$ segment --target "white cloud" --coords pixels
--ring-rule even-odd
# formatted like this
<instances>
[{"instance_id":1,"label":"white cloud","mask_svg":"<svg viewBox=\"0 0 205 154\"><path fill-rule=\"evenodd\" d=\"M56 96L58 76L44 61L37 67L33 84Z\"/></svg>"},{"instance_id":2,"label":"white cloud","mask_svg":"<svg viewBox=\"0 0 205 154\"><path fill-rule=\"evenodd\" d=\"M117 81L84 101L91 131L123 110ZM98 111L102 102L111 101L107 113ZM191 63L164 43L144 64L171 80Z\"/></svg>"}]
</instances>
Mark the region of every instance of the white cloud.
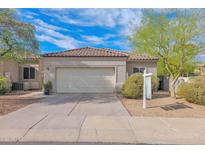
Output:
<instances>
[{"instance_id":1,"label":"white cloud","mask_svg":"<svg viewBox=\"0 0 205 154\"><path fill-rule=\"evenodd\" d=\"M23 13L34 16L39 16L39 14L33 12L27 11Z\"/></svg>"},{"instance_id":2,"label":"white cloud","mask_svg":"<svg viewBox=\"0 0 205 154\"><path fill-rule=\"evenodd\" d=\"M118 9L82 9L84 10L79 10L79 15L83 20L85 25L92 26L100 26L111 27L115 27L117 23L116 20L117 16L118 18L119 13Z\"/></svg>"},{"instance_id":3,"label":"white cloud","mask_svg":"<svg viewBox=\"0 0 205 154\"><path fill-rule=\"evenodd\" d=\"M82 36L82 38L89 42L93 43L94 44L98 44L96 45L100 44L103 44L104 42L103 38L95 36Z\"/></svg>"},{"instance_id":4,"label":"white cloud","mask_svg":"<svg viewBox=\"0 0 205 154\"><path fill-rule=\"evenodd\" d=\"M28 18L32 19L35 26L37 30L37 37L39 41L48 42L54 44L59 47L66 49L70 49L75 48L82 46L94 45L98 45L102 44L103 46L107 46L117 44L122 36L126 36L131 34L131 29L132 25L140 25L142 13L140 9L39 9L40 12L48 16L46 17L51 19L49 23L35 17L35 14L28 14ZM63 27L57 26L55 22L62 23L64 26L70 24L78 26L78 28L87 26L88 27L94 27L96 26L104 28L113 32L103 35L105 36L96 36L99 34L87 35L88 34L81 35L85 32L79 32L81 36L82 41L76 39L68 35L63 34L63 31L72 31ZM123 42L126 47L127 42Z\"/></svg>"},{"instance_id":5,"label":"white cloud","mask_svg":"<svg viewBox=\"0 0 205 154\"><path fill-rule=\"evenodd\" d=\"M197 56L197 59L202 62L205 62L205 54L201 54Z\"/></svg>"},{"instance_id":6,"label":"white cloud","mask_svg":"<svg viewBox=\"0 0 205 154\"><path fill-rule=\"evenodd\" d=\"M105 40L106 39L107 40L113 38L119 37L119 35L113 34L105 34L107 35L103 36Z\"/></svg>"},{"instance_id":7,"label":"white cloud","mask_svg":"<svg viewBox=\"0 0 205 154\"><path fill-rule=\"evenodd\" d=\"M32 12L25 10L27 11L23 10L16 9L18 14L23 17L25 17L29 19L33 19L38 16L39 16L39 14Z\"/></svg>"},{"instance_id":8,"label":"white cloud","mask_svg":"<svg viewBox=\"0 0 205 154\"><path fill-rule=\"evenodd\" d=\"M50 29L43 27L37 26L37 31L41 33L41 35L37 35L37 39L38 37L39 41L48 42L56 45L61 48L68 49L70 49L77 48L81 42L72 37L71 37L67 35L65 35L52 29Z\"/></svg>"},{"instance_id":9,"label":"white cloud","mask_svg":"<svg viewBox=\"0 0 205 154\"><path fill-rule=\"evenodd\" d=\"M103 36L88 35L82 35L82 37L85 41L85 43L88 42L86 43L90 44L101 45L99 44L106 45L111 43L113 43L111 42L115 40L109 40L111 39L120 37L118 35L112 34L107 34Z\"/></svg>"},{"instance_id":10,"label":"white cloud","mask_svg":"<svg viewBox=\"0 0 205 154\"><path fill-rule=\"evenodd\" d=\"M19 12L22 16L27 18L32 19L34 26L35 26L38 33L36 36L39 41L44 42L48 42L54 44L59 47L61 48L68 49L77 48L80 42L77 40L69 36L67 36L57 31L68 31L70 30L61 27L50 24L47 23L40 19L34 17L38 16L39 15L33 12L27 11L19 11Z\"/></svg>"},{"instance_id":11,"label":"white cloud","mask_svg":"<svg viewBox=\"0 0 205 154\"><path fill-rule=\"evenodd\" d=\"M43 11L41 12L49 16L51 16L57 19L58 21L70 24L72 24L80 26L98 26L110 28L114 28L120 25L122 32L123 33L119 32L119 34L126 35L130 34L131 30L130 25L139 25L141 21L142 13L141 9L56 9L45 9L40 11Z\"/></svg>"},{"instance_id":12,"label":"white cloud","mask_svg":"<svg viewBox=\"0 0 205 154\"><path fill-rule=\"evenodd\" d=\"M55 38L47 35L37 35L38 40L43 42L47 42L57 45L58 47L66 49L70 49L77 48L77 44L75 40L68 38L65 37L64 39Z\"/></svg>"},{"instance_id":13,"label":"white cloud","mask_svg":"<svg viewBox=\"0 0 205 154\"><path fill-rule=\"evenodd\" d=\"M53 30L58 30L67 31L69 30L61 27L46 23L43 21L39 19L35 19L34 21L36 24L37 29L39 27L41 27Z\"/></svg>"},{"instance_id":14,"label":"white cloud","mask_svg":"<svg viewBox=\"0 0 205 154\"><path fill-rule=\"evenodd\" d=\"M131 45L129 41L125 39L121 39L121 40L110 42L111 44L112 42L112 45L121 47L121 49L127 52L130 52L131 48Z\"/></svg>"},{"instance_id":15,"label":"white cloud","mask_svg":"<svg viewBox=\"0 0 205 154\"><path fill-rule=\"evenodd\" d=\"M25 17L29 19L33 19L33 16L31 15L25 15Z\"/></svg>"},{"instance_id":16,"label":"white cloud","mask_svg":"<svg viewBox=\"0 0 205 154\"><path fill-rule=\"evenodd\" d=\"M118 25L125 26L133 22L134 24L138 24L140 21L141 15L141 11L138 9L84 9L81 11L79 11L79 15L84 19L88 22L88 24L96 26L104 26L113 28L114 27Z\"/></svg>"}]
</instances>

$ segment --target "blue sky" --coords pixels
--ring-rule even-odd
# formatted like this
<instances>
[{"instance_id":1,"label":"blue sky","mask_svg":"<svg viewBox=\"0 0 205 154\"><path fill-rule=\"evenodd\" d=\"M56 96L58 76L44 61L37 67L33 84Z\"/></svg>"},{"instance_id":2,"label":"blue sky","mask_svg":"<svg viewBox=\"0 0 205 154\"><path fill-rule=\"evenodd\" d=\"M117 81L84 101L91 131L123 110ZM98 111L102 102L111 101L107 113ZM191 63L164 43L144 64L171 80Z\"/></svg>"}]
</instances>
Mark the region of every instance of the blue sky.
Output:
<instances>
[{"instance_id":1,"label":"blue sky","mask_svg":"<svg viewBox=\"0 0 205 154\"><path fill-rule=\"evenodd\" d=\"M131 48L127 38L131 32L130 29L130 25L137 25L140 23L141 13L140 9L18 9L21 17L24 21L32 23L36 28L36 36L40 43L40 50L43 52L50 52L62 50L88 46L95 47L110 48L129 51Z\"/></svg>"},{"instance_id":2,"label":"blue sky","mask_svg":"<svg viewBox=\"0 0 205 154\"><path fill-rule=\"evenodd\" d=\"M131 33L132 28L140 24L142 15L142 9L18 9L21 19L26 22L32 23L36 28L36 36L40 43L40 50L42 53L59 51L87 46L103 48L109 48L121 50L125 51L129 51L132 49L130 43L129 45L128 37ZM205 54L198 57L201 60L205 61Z\"/></svg>"}]
</instances>

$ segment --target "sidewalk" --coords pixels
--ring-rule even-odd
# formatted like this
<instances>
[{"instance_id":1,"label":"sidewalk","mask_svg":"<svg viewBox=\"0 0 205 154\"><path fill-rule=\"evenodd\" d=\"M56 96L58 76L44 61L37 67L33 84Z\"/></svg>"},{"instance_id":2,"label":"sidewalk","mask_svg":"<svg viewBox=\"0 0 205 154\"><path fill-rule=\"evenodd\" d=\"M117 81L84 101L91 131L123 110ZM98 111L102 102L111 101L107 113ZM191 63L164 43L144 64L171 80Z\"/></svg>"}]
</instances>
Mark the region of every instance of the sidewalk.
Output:
<instances>
[{"instance_id":1,"label":"sidewalk","mask_svg":"<svg viewBox=\"0 0 205 154\"><path fill-rule=\"evenodd\" d=\"M0 118L0 139L1 143L63 143L72 144L70 143L78 144L82 143L87 144L91 143L120 144L205 144L205 118L157 118L147 117L111 116L68 116L56 115L50 116L44 115L40 115L31 119L27 121L22 120L18 121L18 127L16 127L15 123L9 123L5 117L3 122Z\"/></svg>"}]
</instances>

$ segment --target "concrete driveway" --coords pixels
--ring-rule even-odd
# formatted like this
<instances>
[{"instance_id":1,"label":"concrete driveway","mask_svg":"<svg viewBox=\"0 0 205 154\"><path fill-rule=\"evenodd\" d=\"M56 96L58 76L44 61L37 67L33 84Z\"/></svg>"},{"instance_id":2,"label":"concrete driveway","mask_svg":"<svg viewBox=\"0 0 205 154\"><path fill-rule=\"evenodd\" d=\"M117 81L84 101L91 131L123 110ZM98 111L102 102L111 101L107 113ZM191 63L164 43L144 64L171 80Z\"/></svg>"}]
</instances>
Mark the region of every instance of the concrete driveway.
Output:
<instances>
[{"instance_id":1,"label":"concrete driveway","mask_svg":"<svg viewBox=\"0 0 205 154\"><path fill-rule=\"evenodd\" d=\"M146 144L205 144L205 119L201 118L196 119L192 118L171 118L137 117L131 117L119 101L115 94L71 94L67 95L55 95L45 99L40 103L33 104L5 116L0 117L0 143L13 143L22 144L29 143L38 144L49 143L47 144L56 143L74 144L85 143L99 143Z\"/></svg>"},{"instance_id":2,"label":"concrete driveway","mask_svg":"<svg viewBox=\"0 0 205 154\"><path fill-rule=\"evenodd\" d=\"M87 118L93 116L130 116L126 110L122 105L118 99L115 94L60 94L58 95L54 95L50 97L46 98L40 103L32 104L24 108L17 111L4 116L0 117L0 142L14 142L29 141L33 142L37 141L48 142L52 141L54 142L58 141L65 142L75 142L79 140L80 136L81 128L86 119Z\"/></svg>"}]
</instances>

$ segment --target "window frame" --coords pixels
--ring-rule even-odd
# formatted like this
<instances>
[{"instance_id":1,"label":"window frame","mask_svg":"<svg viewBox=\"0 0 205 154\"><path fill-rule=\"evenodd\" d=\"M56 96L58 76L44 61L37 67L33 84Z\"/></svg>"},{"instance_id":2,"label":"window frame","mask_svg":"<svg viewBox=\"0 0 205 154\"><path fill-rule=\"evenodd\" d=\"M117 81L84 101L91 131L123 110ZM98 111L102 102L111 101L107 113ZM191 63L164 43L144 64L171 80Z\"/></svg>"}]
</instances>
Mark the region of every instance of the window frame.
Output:
<instances>
[{"instance_id":1,"label":"window frame","mask_svg":"<svg viewBox=\"0 0 205 154\"><path fill-rule=\"evenodd\" d=\"M24 80L28 80L29 78L29 67L23 67L23 78Z\"/></svg>"},{"instance_id":2,"label":"window frame","mask_svg":"<svg viewBox=\"0 0 205 154\"><path fill-rule=\"evenodd\" d=\"M36 70L35 67L27 67L27 66L23 67L23 80L35 80L36 79ZM25 69L27 69L28 72L28 78L25 78ZM31 75L33 73L33 75ZM32 70L34 70L32 71ZM31 73L31 72L33 72Z\"/></svg>"},{"instance_id":3,"label":"window frame","mask_svg":"<svg viewBox=\"0 0 205 154\"><path fill-rule=\"evenodd\" d=\"M133 73L135 73L143 73L146 68L147 67L133 67L133 71L132 69ZM134 69L138 69L138 71L136 72L134 70Z\"/></svg>"}]
</instances>

